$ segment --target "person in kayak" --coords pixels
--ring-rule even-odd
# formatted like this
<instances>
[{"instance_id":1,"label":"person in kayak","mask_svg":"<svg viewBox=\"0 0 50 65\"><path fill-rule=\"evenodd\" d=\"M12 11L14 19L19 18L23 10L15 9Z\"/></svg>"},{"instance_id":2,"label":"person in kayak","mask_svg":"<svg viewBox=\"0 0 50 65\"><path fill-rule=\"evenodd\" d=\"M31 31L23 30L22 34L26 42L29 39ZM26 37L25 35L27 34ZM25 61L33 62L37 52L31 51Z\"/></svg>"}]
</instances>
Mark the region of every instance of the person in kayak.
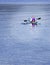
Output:
<instances>
[{"instance_id":1,"label":"person in kayak","mask_svg":"<svg viewBox=\"0 0 50 65\"><path fill-rule=\"evenodd\" d=\"M30 21L33 26L36 22L36 19L37 18L34 17L30 18Z\"/></svg>"},{"instance_id":2,"label":"person in kayak","mask_svg":"<svg viewBox=\"0 0 50 65\"><path fill-rule=\"evenodd\" d=\"M37 25L37 21L41 19L41 17L37 18L33 17L29 17L31 18L27 18L29 19L27 20L28 19L24 20L24 24L30 24L31 23L33 25Z\"/></svg>"},{"instance_id":3,"label":"person in kayak","mask_svg":"<svg viewBox=\"0 0 50 65\"><path fill-rule=\"evenodd\" d=\"M30 23L31 21L32 25L35 24L37 24L37 20L40 20L41 18L42 17L37 18L33 17L30 19Z\"/></svg>"}]
</instances>

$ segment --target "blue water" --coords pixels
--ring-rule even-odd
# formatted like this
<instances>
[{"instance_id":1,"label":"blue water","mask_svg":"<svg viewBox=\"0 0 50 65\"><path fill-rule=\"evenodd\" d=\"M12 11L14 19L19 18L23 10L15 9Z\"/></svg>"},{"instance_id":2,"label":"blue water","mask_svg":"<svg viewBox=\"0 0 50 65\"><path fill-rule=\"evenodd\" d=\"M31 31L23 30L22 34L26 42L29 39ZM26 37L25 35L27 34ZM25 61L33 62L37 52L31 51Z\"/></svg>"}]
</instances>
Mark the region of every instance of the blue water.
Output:
<instances>
[{"instance_id":1,"label":"blue water","mask_svg":"<svg viewBox=\"0 0 50 65\"><path fill-rule=\"evenodd\" d=\"M2 6L0 3L0 65L50 65L50 4L42 4L40 5L41 4L37 5L38 4L30 5L6 5L2 4ZM25 25L22 24L24 19L27 19L33 16L37 18L39 17L43 18L42 19L36 22L38 22L38 25L33 27L32 26L31 24Z\"/></svg>"}]
</instances>

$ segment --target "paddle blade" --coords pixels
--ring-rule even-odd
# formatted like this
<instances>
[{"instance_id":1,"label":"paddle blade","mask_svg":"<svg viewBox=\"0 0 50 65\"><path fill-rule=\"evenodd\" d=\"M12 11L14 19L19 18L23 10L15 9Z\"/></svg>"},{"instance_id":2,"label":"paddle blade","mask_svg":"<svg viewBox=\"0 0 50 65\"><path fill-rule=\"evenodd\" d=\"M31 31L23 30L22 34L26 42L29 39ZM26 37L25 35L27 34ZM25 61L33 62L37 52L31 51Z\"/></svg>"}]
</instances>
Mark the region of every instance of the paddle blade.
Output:
<instances>
[{"instance_id":1,"label":"paddle blade","mask_svg":"<svg viewBox=\"0 0 50 65\"><path fill-rule=\"evenodd\" d=\"M36 19L39 20L42 18L40 17L38 18Z\"/></svg>"}]
</instances>

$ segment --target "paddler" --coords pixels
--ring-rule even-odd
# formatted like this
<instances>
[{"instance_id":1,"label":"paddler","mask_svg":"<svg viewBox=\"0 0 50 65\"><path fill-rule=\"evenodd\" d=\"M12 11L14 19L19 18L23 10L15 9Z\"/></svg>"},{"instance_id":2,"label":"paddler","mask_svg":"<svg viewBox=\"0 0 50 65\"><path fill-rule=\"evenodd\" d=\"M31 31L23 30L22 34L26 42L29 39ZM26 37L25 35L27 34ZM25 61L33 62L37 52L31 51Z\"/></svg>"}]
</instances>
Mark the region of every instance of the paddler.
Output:
<instances>
[{"instance_id":1,"label":"paddler","mask_svg":"<svg viewBox=\"0 0 50 65\"><path fill-rule=\"evenodd\" d=\"M30 20L30 23L31 21L32 25L36 25L35 24L37 21L38 20L42 19L40 17L38 18L32 17Z\"/></svg>"}]
</instances>

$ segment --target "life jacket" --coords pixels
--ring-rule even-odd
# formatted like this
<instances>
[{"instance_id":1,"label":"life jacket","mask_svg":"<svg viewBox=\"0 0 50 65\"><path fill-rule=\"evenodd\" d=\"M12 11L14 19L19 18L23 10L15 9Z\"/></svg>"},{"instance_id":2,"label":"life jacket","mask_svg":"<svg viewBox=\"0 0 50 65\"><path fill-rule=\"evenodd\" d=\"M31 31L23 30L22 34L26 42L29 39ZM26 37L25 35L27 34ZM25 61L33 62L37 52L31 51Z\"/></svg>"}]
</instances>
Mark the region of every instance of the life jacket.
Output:
<instances>
[{"instance_id":1,"label":"life jacket","mask_svg":"<svg viewBox=\"0 0 50 65\"><path fill-rule=\"evenodd\" d=\"M32 22L35 22L35 18L32 18Z\"/></svg>"}]
</instances>

